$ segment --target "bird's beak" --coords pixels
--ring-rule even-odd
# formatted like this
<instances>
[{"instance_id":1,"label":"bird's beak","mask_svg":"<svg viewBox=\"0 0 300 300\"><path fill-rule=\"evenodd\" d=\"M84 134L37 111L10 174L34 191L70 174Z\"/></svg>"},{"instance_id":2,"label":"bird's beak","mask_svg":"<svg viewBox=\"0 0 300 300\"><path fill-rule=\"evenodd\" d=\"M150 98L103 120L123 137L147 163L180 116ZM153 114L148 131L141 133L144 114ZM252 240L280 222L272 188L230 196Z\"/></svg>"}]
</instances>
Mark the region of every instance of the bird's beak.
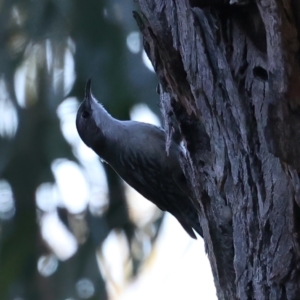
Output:
<instances>
[{"instance_id":1,"label":"bird's beak","mask_svg":"<svg viewBox=\"0 0 300 300\"><path fill-rule=\"evenodd\" d=\"M92 96L91 85L91 79L88 79L88 80L85 87L85 99L89 105L90 107L91 105Z\"/></svg>"}]
</instances>

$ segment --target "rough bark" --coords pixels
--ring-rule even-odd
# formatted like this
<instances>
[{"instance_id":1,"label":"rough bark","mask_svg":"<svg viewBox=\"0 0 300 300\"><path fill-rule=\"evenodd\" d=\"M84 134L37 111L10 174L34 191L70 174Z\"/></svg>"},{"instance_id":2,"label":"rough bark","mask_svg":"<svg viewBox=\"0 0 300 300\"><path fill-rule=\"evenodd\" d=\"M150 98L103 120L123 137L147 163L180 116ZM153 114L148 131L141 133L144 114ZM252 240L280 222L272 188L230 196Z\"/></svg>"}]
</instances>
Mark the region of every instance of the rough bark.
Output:
<instances>
[{"instance_id":1,"label":"rough bark","mask_svg":"<svg viewBox=\"0 0 300 300\"><path fill-rule=\"evenodd\" d=\"M150 58L166 94L161 97L169 136L173 127L178 125L187 148L187 159L182 163L195 194L208 255L211 265L219 299L300 299L300 250L299 246L300 212L300 183L299 179L300 163L300 82L299 57L300 5L297 0L216 1L160 0L138 0L141 12L135 15L144 39L144 47Z\"/></svg>"}]
</instances>

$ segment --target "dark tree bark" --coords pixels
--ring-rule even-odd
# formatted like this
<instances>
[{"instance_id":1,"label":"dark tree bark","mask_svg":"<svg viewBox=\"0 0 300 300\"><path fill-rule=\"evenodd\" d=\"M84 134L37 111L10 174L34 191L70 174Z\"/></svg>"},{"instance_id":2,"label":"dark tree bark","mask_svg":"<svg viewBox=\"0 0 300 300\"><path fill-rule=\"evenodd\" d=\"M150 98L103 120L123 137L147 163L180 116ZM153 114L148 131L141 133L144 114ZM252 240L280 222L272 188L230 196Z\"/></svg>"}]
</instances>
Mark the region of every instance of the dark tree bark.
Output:
<instances>
[{"instance_id":1,"label":"dark tree bark","mask_svg":"<svg viewBox=\"0 0 300 300\"><path fill-rule=\"evenodd\" d=\"M203 230L206 247L213 273L219 299L300 299L300 249L299 245L300 215L300 183L299 179L300 163L300 82L299 59L300 5L298 0L216 0L212 1L198 0L138 0L141 12L135 16L144 38L144 47L150 58L165 92L161 98L169 137L175 125L179 127L187 148L187 158L181 162L194 192Z\"/></svg>"}]
</instances>

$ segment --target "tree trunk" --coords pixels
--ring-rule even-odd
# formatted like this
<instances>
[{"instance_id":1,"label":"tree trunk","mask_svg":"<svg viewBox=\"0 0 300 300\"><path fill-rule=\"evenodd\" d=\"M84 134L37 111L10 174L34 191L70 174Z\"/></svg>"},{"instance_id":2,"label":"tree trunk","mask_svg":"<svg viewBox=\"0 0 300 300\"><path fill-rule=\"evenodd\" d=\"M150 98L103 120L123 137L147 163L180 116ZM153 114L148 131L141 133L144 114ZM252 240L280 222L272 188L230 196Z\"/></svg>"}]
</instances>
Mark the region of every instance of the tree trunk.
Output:
<instances>
[{"instance_id":1,"label":"tree trunk","mask_svg":"<svg viewBox=\"0 0 300 300\"><path fill-rule=\"evenodd\" d=\"M165 92L161 95L162 109L165 113L167 136L171 135L174 126L179 126L187 151L187 157L182 164L194 192L197 203L207 251L213 273L219 299L300 299L300 250L299 246L300 214L300 183L299 179L300 163L300 82L299 59L300 5L298 0L213 0L138 0L142 13L135 15L144 38L144 47L150 58Z\"/></svg>"}]
</instances>

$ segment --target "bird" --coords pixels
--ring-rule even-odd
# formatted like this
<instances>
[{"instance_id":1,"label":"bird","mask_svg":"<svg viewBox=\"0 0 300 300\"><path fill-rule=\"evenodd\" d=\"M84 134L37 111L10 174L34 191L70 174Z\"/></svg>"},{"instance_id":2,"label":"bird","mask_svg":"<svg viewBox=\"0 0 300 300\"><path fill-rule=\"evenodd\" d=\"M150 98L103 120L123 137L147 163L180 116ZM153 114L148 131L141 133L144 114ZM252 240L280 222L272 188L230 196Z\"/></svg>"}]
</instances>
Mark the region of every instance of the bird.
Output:
<instances>
[{"instance_id":1,"label":"bird","mask_svg":"<svg viewBox=\"0 0 300 300\"><path fill-rule=\"evenodd\" d=\"M76 125L78 133L83 142L89 147L105 162L109 164L120 177L139 193L154 204L163 211L167 211L175 217L186 231L192 238L197 239L194 230L200 235L203 236L198 213L191 199L191 192L187 183L187 180L181 168L179 160L181 149L181 145L172 140L167 154L165 146L165 131L161 128L151 124L129 120L119 120L111 116L97 99L93 96L91 86L91 78L86 83L84 98L78 110L76 118Z\"/></svg>"}]
</instances>

